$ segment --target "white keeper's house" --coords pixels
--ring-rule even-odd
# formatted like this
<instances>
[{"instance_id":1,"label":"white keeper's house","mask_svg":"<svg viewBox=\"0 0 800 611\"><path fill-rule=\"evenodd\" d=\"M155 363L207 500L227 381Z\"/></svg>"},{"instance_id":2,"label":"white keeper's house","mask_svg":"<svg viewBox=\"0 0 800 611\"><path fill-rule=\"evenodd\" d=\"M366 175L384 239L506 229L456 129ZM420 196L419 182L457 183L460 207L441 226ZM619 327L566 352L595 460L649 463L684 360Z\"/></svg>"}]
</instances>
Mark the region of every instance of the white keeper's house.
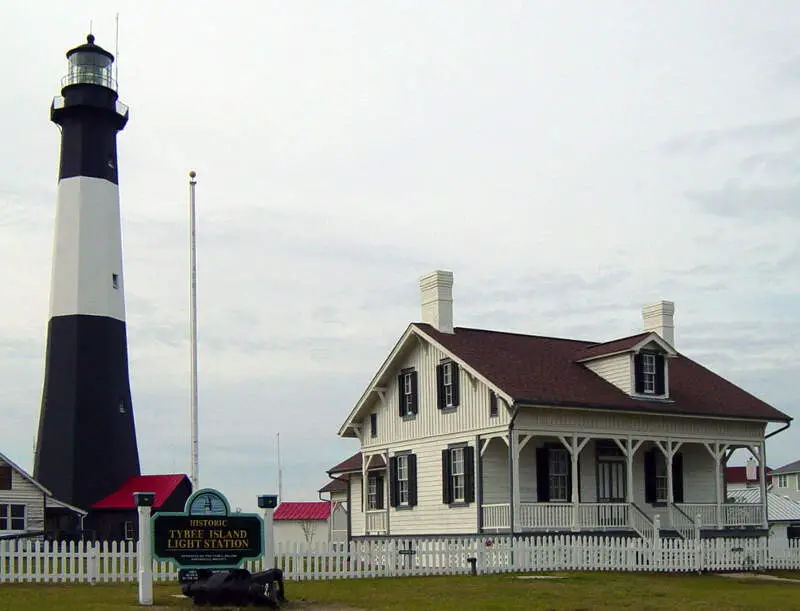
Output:
<instances>
[{"instance_id":1,"label":"white keeper's house","mask_svg":"<svg viewBox=\"0 0 800 611\"><path fill-rule=\"evenodd\" d=\"M360 452L328 470L329 475L348 481L349 538L510 533L578 532L651 537L655 523L672 536L692 537L698 515L703 536L765 534L767 526L764 485L765 443L768 424L788 426L790 417L675 350L673 304L667 300L643 307L644 329L638 335L600 342L453 327L452 272L437 271L421 278L422 322L409 324L339 429L339 436L360 440ZM729 456L737 448L747 448L758 463L761 492L757 503L726 502L724 471Z\"/></svg>"}]
</instances>

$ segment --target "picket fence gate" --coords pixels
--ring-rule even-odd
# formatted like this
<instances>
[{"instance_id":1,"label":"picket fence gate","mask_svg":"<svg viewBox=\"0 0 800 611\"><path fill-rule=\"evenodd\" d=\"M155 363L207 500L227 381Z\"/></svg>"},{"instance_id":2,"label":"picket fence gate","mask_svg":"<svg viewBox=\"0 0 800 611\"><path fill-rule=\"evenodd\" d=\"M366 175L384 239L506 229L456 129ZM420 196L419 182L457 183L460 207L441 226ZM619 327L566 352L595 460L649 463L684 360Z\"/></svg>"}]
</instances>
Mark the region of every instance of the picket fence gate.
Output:
<instances>
[{"instance_id":1,"label":"picket fence gate","mask_svg":"<svg viewBox=\"0 0 800 611\"><path fill-rule=\"evenodd\" d=\"M566 535L554 536L415 539L397 539L314 544L306 546L276 544L275 562L247 561L243 566L252 572L274 567L282 569L287 580L316 580L428 575L462 575L471 573L473 563L478 574L520 572L565 571L629 571L704 572L800 569L800 545L794 542L777 542L762 538L715 538L692 540L666 538L651 542L640 539ZM136 542L93 542L0 541L0 582L43 582L76 583L136 582ZM153 561L154 580L158 582L177 581L178 569L172 563Z\"/></svg>"}]
</instances>

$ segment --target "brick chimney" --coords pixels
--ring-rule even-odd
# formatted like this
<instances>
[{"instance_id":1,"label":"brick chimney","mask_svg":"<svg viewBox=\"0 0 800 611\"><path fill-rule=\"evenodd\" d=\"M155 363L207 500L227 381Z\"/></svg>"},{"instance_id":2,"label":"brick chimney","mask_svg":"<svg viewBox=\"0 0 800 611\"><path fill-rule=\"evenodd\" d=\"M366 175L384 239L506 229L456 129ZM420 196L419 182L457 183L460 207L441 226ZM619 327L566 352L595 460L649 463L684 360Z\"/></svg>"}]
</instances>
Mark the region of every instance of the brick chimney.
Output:
<instances>
[{"instance_id":1,"label":"brick chimney","mask_svg":"<svg viewBox=\"0 0 800 611\"><path fill-rule=\"evenodd\" d=\"M422 322L429 324L441 332L446 333L453 333L453 299L452 295L453 273L448 271L437 270L420 278L421 308Z\"/></svg>"},{"instance_id":2,"label":"brick chimney","mask_svg":"<svg viewBox=\"0 0 800 611\"><path fill-rule=\"evenodd\" d=\"M645 305L642 310L644 326L644 330L648 332L653 331L673 347L675 347L674 326L674 302L661 300L655 303Z\"/></svg>"}]
</instances>

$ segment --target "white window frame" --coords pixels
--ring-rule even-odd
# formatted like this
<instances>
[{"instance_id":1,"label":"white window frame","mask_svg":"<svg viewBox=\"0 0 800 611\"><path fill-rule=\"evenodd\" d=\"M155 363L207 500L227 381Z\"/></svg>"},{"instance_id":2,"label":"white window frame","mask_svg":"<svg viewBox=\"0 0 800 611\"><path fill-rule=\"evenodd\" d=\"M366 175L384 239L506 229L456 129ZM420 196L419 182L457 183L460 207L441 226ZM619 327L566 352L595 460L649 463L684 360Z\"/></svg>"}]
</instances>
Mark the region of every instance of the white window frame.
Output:
<instances>
[{"instance_id":1,"label":"white window frame","mask_svg":"<svg viewBox=\"0 0 800 611\"><path fill-rule=\"evenodd\" d=\"M777 487L781 488L785 488L788 487L788 476L784 474L779 474L777 480Z\"/></svg>"},{"instance_id":2,"label":"white window frame","mask_svg":"<svg viewBox=\"0 0 800 611\"><path fill-rule=\"evenodd\" d=\"M413 372L407 372L403 374L404 396L404 417L415 413L413 409L413 389L412 378Z\"/></svg>"},{"instance_id":3,"label":"white window frame","mask_svg":"<svg viewBox=\"0 0 800 611\"><path fill-rule=\"evenodd\" d=\"M408 455L397 455L397 481L398 503L399 506L410 506L408 462Z\"/></svg>"},{"instance_id":4,"label":"white window frame","mask_svg":"<svg viewBox=\"0 0 800 611\"><path fill-rule=\"evenodd\" d=\"M667 462L663 452L655 452L655 468L654 472L655 486L655 502L663 503L668 501L668 485Z\"/></svg>"},{"instance_id":5,"label":"white window frame","mask_svg":"<svg viewBox=\"0 0 800 611\"><path fill-rule=\"evenodd\" d=\"M5 514L0 516L0 532L24 532L27 528L27 520L28 514L26 505L21 503L0 503L0 513ZM22 518L12 516L12 508L17 508L22 507ZM22 528L13 528L15 520L17 522L22 519Z\"/></svg>"},{"instance_id":6,"label":"white window frame","mask_svg":"<svg viewBox=\"0 0 800 611\"><path fill-rule=\"evenodd\" d=\"M451 470L452 502L465 502L466 496L465 459L464 447L450 448Z\"/></svg>"},{"instance_id":7,"label":"white window frame","mask_svg":"<svg viewBox=\"0 0 800 611\"><path fill-rule=\"evenodd\" d=\"M656 354L642 353L642 360L643 392L646 394L655 394L656 390Z\"/></svg>"},{"instance_id":8,"label":"white window frame","mask_svg":"<svg viewBox=\"0 0 800 611\"><path fill-rule=\"evenodd\" d=\"M126 540L132 540L136 538L135 536L134 521L124 521L124 536Z\"/></svg>"},{"instance_id":9,"label":"white window frame","mask_svg":"<svg viewBox=\"0 0 800 611\"><path fill-rule=\"evenodd\" d=\"M570 458L566 449L562 448L551 448L549 451L549 462L548 460L550 500L552 502L568 502L570 493L569 488L569 482Z\"/></svg>"},{"instance_id":10,"label":"white window frame","mask_svg":"<svg viewBox=\"0 0 800 611\"><path fill-rule=\"evenodd\" d=\"M382 509L377 506L378 492L378 477L374 474L368 474L368 481L367 506L368 511Z\"/></svg>"},{"instance_id":11,"label":"white window frame","mask_svg":"<svg viewBox=\"0 0 800 611\"><path fill-rule=\"evenodd\" d=\"M444 398L444 403L445 407L453 407L454 405L453 371L453 362L447 362L443 364L443 376Z\"/></svg>"}]
</instances>

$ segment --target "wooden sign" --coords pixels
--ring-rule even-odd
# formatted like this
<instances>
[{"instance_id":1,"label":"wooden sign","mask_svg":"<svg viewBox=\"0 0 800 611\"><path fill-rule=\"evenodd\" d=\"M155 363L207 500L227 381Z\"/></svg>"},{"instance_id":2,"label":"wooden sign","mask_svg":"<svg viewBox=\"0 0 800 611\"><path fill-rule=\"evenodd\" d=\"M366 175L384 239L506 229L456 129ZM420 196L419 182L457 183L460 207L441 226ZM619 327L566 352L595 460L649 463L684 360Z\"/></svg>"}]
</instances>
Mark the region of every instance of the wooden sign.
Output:
<instances>
[{"instance_id":1,"label":"wooden sign","mask_svg":"<svg viewBox=\"0 0 800 611\"><path fill-rule=\"evenodd\" d=\"M157 513L152 517L153 554L156 559L164 561L172 560L182 569L224 569L237 568L246 560L260 558L263 554L264 539L262 518L255 514L231 513L227 499L218 491L211 489L203 489L190 496L182 513Z\"/></svg>"}]
</instances>

